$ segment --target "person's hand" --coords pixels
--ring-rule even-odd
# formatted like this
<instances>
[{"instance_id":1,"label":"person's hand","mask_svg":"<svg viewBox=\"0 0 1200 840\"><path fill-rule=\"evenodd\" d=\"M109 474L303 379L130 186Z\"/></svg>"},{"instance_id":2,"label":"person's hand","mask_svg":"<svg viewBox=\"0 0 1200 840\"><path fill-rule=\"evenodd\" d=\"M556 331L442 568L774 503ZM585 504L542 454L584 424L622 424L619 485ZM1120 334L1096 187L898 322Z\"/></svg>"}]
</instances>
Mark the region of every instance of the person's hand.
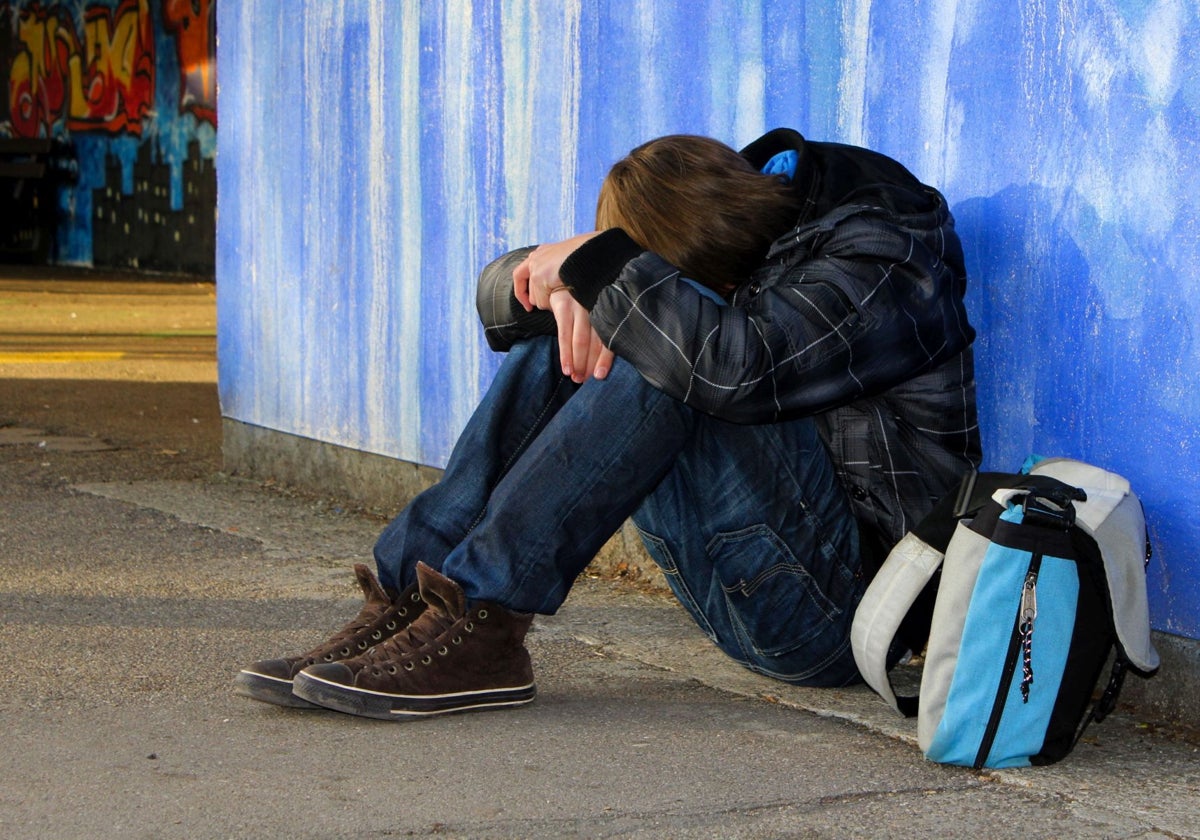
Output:
<instances>
[{"instance_id":1,"label":"person's hand","mask_svg":"<svg viewBox=\"0 0 1200 840\"><path fill-rule=\"evenodd\" d=\"M536 309L550 310L551 295L557 292L566 292L570 296L559 275L562 262L580 246L599 232L592 231L555 243L539 245L513 270L514 294L527 312Z\"/></svg>"},{"instance_id":2,"label":"person's hand","mask_svg":"<svg viewBox=\"0 0 1200 840\"><path fill-rule=\"evenodd\" d=\"M549 304L557 325L561 367L564 375L570 377L574 382L582 383L590 376L604 380L613 365L614 355L603 343L590 322L590 313L569 294L552 295Z\"/></svg>"},{"instance_id":3,"label":"person's hand","mask_svg":"<svg viewBox=\"0 0 1200 840\"><path fill-rule=\"evenodd\" d=\"M580 246L599 232L593 230L559 242L537 246L513 271L514 294L527 312L536 309L550 310L556 319L562 372L576 382L584 382L589 375L602 380L611 369L614 354L606 348L591 325L589 312L573 298L559 274L562 263Z\"/></svg>"}]
</instances>

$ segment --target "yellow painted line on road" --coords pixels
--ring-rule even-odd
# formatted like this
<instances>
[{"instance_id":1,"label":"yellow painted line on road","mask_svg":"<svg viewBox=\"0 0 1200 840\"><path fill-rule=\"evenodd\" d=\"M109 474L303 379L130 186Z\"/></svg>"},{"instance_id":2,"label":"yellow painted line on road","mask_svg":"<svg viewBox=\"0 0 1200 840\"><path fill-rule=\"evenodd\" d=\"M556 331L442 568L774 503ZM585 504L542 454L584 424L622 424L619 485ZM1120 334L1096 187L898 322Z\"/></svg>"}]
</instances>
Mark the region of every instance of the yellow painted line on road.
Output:
<instances>
[{"instance_id":1,"label":"yellow painted line on road","mask_svg":"<svg viewBox=\"0 0 1200 840\"><path fill-rule=\"evenodd\" d=\"M72 363L79 362L110 361L124 359L128 355L123 351L54 351L34 352L0 352L0 364Z\"/></svg>"}]
</instances>

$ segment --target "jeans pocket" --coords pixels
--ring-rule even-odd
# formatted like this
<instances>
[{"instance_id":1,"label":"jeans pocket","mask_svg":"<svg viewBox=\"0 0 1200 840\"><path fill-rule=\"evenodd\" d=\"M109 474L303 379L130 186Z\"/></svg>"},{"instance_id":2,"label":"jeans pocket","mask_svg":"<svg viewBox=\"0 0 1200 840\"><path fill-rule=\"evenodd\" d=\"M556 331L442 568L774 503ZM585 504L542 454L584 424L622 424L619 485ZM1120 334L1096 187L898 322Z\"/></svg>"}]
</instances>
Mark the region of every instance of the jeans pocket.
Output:
<instances>
[{"instance_id":1,"label":"jeans pocket","mask_svg":"<svg viewBox=\"0 0 1200 840\"><path fill-rule=\"evenodd\" d=\"M709 553L726 598L732 618L745 635L744 642L761 655L771 657L781 656L799 648L838 622L842 611L821 588L813 574L798 561L786 543L767 525L758 525L738 531L718 534L709 544Z\"/></svg>"}]
</instances>

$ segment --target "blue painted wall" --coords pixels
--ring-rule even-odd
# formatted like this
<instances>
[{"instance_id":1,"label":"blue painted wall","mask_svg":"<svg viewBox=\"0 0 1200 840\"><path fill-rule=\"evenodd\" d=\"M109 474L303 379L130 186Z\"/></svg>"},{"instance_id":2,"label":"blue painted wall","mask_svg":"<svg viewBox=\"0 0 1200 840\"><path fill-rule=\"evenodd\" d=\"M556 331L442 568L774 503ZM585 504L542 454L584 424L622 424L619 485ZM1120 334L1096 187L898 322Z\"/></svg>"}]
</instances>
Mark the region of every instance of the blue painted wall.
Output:
<instances>
[{"instance_id":1,"label":"blue painted wall","mask_svg":"<svg viewBox=\"0 0 1200 840\"><path fill-rule=\"evenodd\" d=\"M1200 532L1188 512L1200 492L1200 402L1194 334L1200 322L1200 15L1193 0L1094 0L1049 4L1036 0L826 0L822 2L711 0L707 3L499 0L427 2L258 0L219 6L222 137L219 156L218 284L220 381L223 412L234 420L439 467L496 366L476 327L472 292L479 267L504 249L589 229L596 190L608 166L639 141L667 132L704 132L739 146L776 124L793 126L811 137L873 146L898 158L945 192L958 219L971 273L970 308L980 334L977 362L988 467L1013 469L1030 451L1087 458L1128 475L1144 499L1157 550L1150 568L1153 624L1160 630L1200 639Z\"/></svg>"}]
</instances>

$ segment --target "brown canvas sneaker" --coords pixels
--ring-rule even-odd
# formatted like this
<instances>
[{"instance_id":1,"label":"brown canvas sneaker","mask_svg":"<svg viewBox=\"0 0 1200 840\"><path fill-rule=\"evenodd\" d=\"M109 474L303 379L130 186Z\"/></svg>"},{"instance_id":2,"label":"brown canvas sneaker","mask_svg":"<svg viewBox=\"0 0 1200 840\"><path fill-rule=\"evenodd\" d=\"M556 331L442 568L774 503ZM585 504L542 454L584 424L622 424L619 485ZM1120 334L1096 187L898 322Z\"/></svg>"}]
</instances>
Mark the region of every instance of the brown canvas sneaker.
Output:
<instances>
[{"instance_id":1,"label":"brown canvas sneaker","mask_svg":"<svg viewBox=\"0 0 1200 840\"><path fill-rule=\"evenodd\" d=\"M388 720L399 720L451 712L523 705L532 701L536 694L530 657L523 641L533 615L515 613L492 603L478 602L468 605L460 585L421 563L417 568L419 591L428 608L406 629L360 656L337 662L309 666L296 675L293 690L299 698L346 713Z\"/></svg>"},{"instance_id":2,"label":"brown canvas sneaker","mask_svg":"<svg viewBox=\"0 0 1200 840\"><path fill-rule=\"evenodd\" d=\"M313 704L295 696L292 689L294 677L301 669L319 662L329 663L358 655L409 625L426 608L415 583L398 594L384 589L365 565L355 564L354 570L357 581L364 594L364 604L355 618L332 637L317 647L296 656L258 661L242 669L234 680L236 693L261 701L296 708L316 708Z\"/></svg>"}]
</instances>

